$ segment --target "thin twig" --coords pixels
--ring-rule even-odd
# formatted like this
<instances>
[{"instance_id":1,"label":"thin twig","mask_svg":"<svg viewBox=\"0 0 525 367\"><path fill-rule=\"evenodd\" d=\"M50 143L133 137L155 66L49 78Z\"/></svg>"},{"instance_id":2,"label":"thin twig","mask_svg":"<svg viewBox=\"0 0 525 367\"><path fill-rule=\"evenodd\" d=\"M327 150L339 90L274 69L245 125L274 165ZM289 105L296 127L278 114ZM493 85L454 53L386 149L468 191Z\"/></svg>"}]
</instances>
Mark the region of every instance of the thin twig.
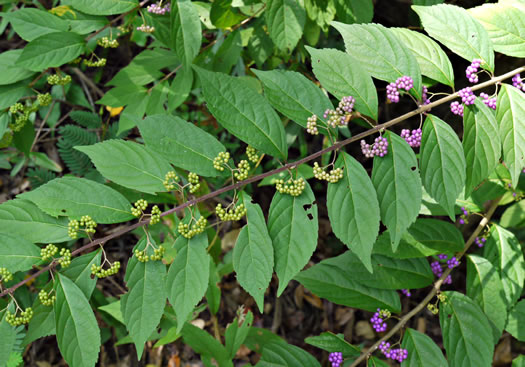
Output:
<instances>
[{"instance_id":1,"label":"thin twig","mask_svg":"<svg viewBox=\"0 0 525 367\"><path fill-rule=\"evenodd\" d=\"M454 99L458 97L458 93L455 93L440 99L427 105L423 105L414 110L387 122L376 126L364 132L342 141L338 142L331 146L322 150L316 152L295 162L289 163L271 171L258 175L225 187L186 202L176 207L162 213L161 217L175 213L226 192L238 189L244 186L258 181L286 170L293 169L299 165L313 160L321 156L326 153L340 149L344 146L385 129ZM132 224L102 238L93 241L72 252L72 256L76 255L86 250L118 237L133 230L149 223L149 218ZM513 76L518 73L525 72L525 66L521 67L485 82L472 87L473 91L481 89L500 82ZM13 293L16 289L35 278L44 272L56 266L56 262L52 262L47 266L8 289L5 290L0 293L0 298Z\"/></svg>"},{"instance_id":2,"label":"thin twig","mask_svg":"<svg viewBox=\"0 0 525 367\"><path fill-rule=\"evenodd\" d=\"M35 145L39 137L43 127L45 125L53 110L56 102L53 100L50 107L49 108L36 134L32 144L29 151L31 152Z\"/></svg>"},{"instance_id":3,"label":"thin twig","mask_svg":"<svg viewBox=\"0 0 525 367\"><path fill-rule=\"evenodd\" d=\"M390 338L399 330L413 317L426 307L426 306L439 291L444 281L448 276L452 272L453 268L447 268L439 279L434 284L428 295L412 310L402 317L394 327L351 364L350 367L356 367L373 353L379 346L382 342L387 340ZM480 222L465 244L464 248L456 257L458 260L462 258L467 251L474 242L476 238L483 229L489 222L501 199L501 197L493 201L492 201L485 217Z\"/></svg>"},{"instance_id":4,"label":"thin twig","mask_svg":"<svg viewBox=\"0 0 525 367\"><path fill-rule=\"evenodd\" d=\"M99 96L99 97L103 97L104 96L104 92L96 86L97 85L80 70L81 69L75 68L71 68L72 71L81 79L93 89Z\"/></svg>"}]
</instances>

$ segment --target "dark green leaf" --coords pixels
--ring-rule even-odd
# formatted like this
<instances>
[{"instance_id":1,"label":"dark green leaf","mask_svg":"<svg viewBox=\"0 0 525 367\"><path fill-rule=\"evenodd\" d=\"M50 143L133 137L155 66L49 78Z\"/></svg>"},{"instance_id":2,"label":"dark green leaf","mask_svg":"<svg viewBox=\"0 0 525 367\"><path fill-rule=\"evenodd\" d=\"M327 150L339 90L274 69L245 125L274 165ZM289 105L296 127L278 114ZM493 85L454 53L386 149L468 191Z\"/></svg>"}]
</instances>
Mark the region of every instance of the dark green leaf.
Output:
<instances>
[{"instance_id":1,"label":"dark green leaf","mask_svg":"<svg viewBox=\"0 0 525 367\"><path fill-rule=\"evenodd\" d=\"M19 67L16 62L22 52L22 49L18 49L16 50L5 51L0 54L0 85L6 85L14 83L25 79L33 75L35 72Z\"/></svg>"},{"instance_id":2,"label":"dark green leaf","mask_svg":"<svg viewBox=\"0 0 525 367\"><path fill-rule=\"evenodd\" d=\"M27 271L34 265L41 261L40 252L40 248L32 243L23 238L5 234L0 234L0 256L2 267L6 267L9 272L14 273L18 271Z\"/></svg>"},{"instance_id":3,"label":"dark green leaf","mask_svg":"<svg viewBox=\"0 0 525 367\"><path fill-rule=\"evenodd\" d=\"M120 14L132 10L138 6L138 0L99 0L95 1L89 0L62 0L62 5L68 5L82 12L87 14L98 15L111 15Z\"/></svg>"},{"instance_id":4,"label":"dark green leaf","mask_svg":"<svg viewBox=\"0 0 525 367\"><path fill-rule=\"evenodd\" d=\"M237 9L232 7L232 0L217 0L212 3L210 14L210 19L213 24L217 27L222 29L229 28L239 23L245 18Z\"/></svg>"},{"instance_id":5,"label":"dark green leaf","mask_svg":"<svg viewBox=\"0 0 525 367\"><path fill-rule=\"evenodd\" d=\"M225 347L218 341L205 331L196 327L191 324L187 323L182 330L183 341L198 353L204 356L212 357L219 363L219 367L233 367L233 364Z\"/></svg>"},{"instance_id":6,"label":"dark green leaf","mask_svg":"<svg viewBox=\"0 0 525 367\"><path fill-rule=\"evenodd\" d=\"M352 23L368 23L372 21L374 10L373 0L335 0L334 5L336 9L336 15L338 19L345 23L351 24Z\"/></svg>"},{"instance_id":7,"label":"dark green leaf","mask_svg":"<svg viewBox=\"0 0 525 367\"><path fill-rule=\"evenodd\" d=\"M269 0L266 5L265 16L269 34L277 48L288 53L292 51L301 37L306 19L306 11L297 0Z\"/></svg>"},{"instance_id":8,"label":"dark green leaf","mask_svg":"<svg viewBox=\"0 0 525 367\"><path fill-rule=\"evenodd\" d=\"M253 315L251 311L246 312L248 313L242 315L242 319L236 318L234 320L227 328L225 334L225 345L231 359L233 359L246 338L253 322Z\"/></svg>"},{"instance_id":9,"label":"dark green leaf","mask_svg":"<svg viewBox=\"0 0 525 367\"><path fill-rule=\"evenodd\" d=\"M196 9L193 5L190 0L173 0L172 2L171 15L171 35L172 49L174 49L179 59L183 61L188 67L199 52L201 44L202 35L200 19Z\"/></svg>"},{"instance_id":10,"label":"dark green leaf","mask_svg":"<svg viewBox=\"0 0 525 367\"><path fill-rule=\"evenodd\" d=\"M281 343L270 343L265 346L262 353L262 357L256 367L287 367L291 366L314 367L319 367L321 366L317 360L310 354L301 348L289 344Z\"/></svg>"},{"instance_id":11,"label":"dark green leaf","mask_svg":"<svg viewBox=\"0 0 525 367\"><path fill-rule=\"evenodd\" d=\"M33 312L33 317L32 317L28 327L27 333L23 341L23 345L26 346L38 339L47 336L51 335L55 335L55 319L54 308L50 306L44 306L40 301L37 296L32 306Z\"/></svg>"},{"instance_id":12,"label":"dark green leaf","mask_svg":"<svg viewBox=\"0 0 525 367\"><path fill-rule=\"evenodd\" d=\"M34 39L49 33L60 32L67 32L69 27L68 22L48 12L34 8L23 8L13 12L6 13L4 16L11 24L16 33L23 39L28 42Z\"/></svg>"},{"instance_id":13,"label":"dark green leaf","mask_svg":"<svg viewBox=\"0 0 525 367\"><path fill-rule=\"evenodd\" d=\"M408 350L408 357L402 364L403 367L439 367L448 366L447 362L440 349L430 337L411 328L406 328L401 347Z\"/></svg>"},{"instance_id":14,"label":"dark green leaf","mask_svg":"<svg viewBox=\"0 0 525 367\"><path fill-rule=\"evenodd\" d=\"M357 357L361 352L359 348L346 342L342 334L335 334L331 332L323 332L318 336L314 336L306 338L305 342L316 347L324 350L331 353L334 352L341 352L344 358L353 357Z\"/></svg>"},{"instance_id":15,"label":"dark green leaf","mask_svg":"<svg viewBox=\"0 0 525 367\"><path fill-rule=\"evenodd\" d=\"M70 265L66 268L61 270L61 274L72 280L80 289L88 300L90 299L92 293L96 286L97 279L91 276L91 268L93 264L100 265L102 255L101 251L94 251L90 253L73 258Z\"/></svg>"}]
</instances>

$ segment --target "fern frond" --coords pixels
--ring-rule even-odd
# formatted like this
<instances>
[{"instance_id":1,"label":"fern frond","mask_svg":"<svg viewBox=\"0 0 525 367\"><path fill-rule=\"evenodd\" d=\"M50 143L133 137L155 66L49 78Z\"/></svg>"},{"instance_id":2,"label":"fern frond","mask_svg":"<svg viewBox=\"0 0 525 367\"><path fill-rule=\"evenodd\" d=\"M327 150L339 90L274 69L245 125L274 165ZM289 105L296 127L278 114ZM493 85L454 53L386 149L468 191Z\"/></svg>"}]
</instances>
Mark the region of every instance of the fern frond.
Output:
<instances>
[{"instance_id":1,"label":"fern frond","mask_svg":"<svg viewBox=\"0 0 525 367\"><path fill-rule=\"evenodd\" d=\"M27 177L31 185L32 189L35 189L40 186L56 178L56 174L54 172L38 167L40 168L32 168L28 169L27 173Z\"/></svg>"},{"instance_id":2,"label":"fern frond","mask_svg":"<svg viewBox=\"0 0 525 367\"><path fill-rule=\"evenodd\" d=\"M98 128L100 127L102 122L101 121L100 117L96 114L88 111L84 111L78 110L80 111L74 111L70 113L70 116L72 120L81 125L87 128Z\"/></svg>"},{"instance_id":3,"label":"fern frond","mask_svg":"<svg viewBox=\"0 0 525 367\"><path fill-rule=\"evenodd\" d=\"M97 136L93 133L86 130L78 126L72 125L67 125L60 128L60 132L61 136L57 143L59 155L71 172L77 175L83 175L94 168L88 156L74 149L74 146L91 145L97 143Z\"/></svg>"},{"instance_id":4,"label":"fern frond","mask_svg":"<svg viewBox=\"0 0 525 367\"><path fill-rule=\"evenodd\" d=\"M22 365L23 364L23 360L22 356L20 352L12 352L10 355L6 365L6 367L18 367Z\"/></svg>"},{"instance_id":5,"label":"fern frond","mask_svg":"<svg viewBox=\"0 0 525 367\"><path fill-rule=\"evenodd\" d=\"M123 139L128 136L131 130L127 130L118 134L117 134L119 126L119 124L118 123L114 123L109 126L109 127L106 133L105 140L116 139Z\"/></svg>"}]
</instances>

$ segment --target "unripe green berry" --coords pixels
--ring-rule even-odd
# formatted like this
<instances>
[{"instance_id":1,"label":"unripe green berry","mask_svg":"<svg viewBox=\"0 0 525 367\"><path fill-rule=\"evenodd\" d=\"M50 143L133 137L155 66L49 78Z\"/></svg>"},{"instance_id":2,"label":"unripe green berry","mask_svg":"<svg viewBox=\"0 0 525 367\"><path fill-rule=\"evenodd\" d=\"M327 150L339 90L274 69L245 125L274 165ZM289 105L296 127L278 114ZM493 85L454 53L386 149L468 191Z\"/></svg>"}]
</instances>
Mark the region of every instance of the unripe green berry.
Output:
<instances>
[{"instance_id":1,"label":"unripe green berry","mask_svg":"<svg viewBox=\"0 0 525 367\"><path fill-rule=\"evenodd\" d=\"M61 258L58 261L60 265L64 268L68 267L71 263L71 252L69 249L63 248L60 251Z\"/></svg>"},{"instance_id":2,"label":"unripe green berry","mask_svg":"<svg viewBox=\"0 0 525 367\"><path fill-rule=\"evenodd\" d=\"M223 165L227 164L230 158L230 153L228 152L221 152L217 155L218 156L214 158L213 165L215 169L222 172L225 169Z\"/></svg>"},{"instance_id":3,"label":"unripe green berry","mask_svg":"<svg viewBox=\"0 0 525 367\"><path fill-rule=\"evenodd\" d=\"M13 278L13 276L11 272L9 272L7 268L2 267L1 269L0 267L0 282L7 282L12 280Z\"/></svg>"},{"instance_id":4,"label":"unripe green berry","mask_svg":"<svg viewBox=\"0 0 525 367\"><path fill-rule=\"evenodd\" d=\"M41 249L41 256L44 261L51 258L57 253L58 249L55 245L51 244L50 244L45 247L46 248Z\"/></svg>"},{"instance_id":5,"label":"unripe green berry","mask_svg":"<svg viewBox=\"0 0 525 367\"><path fill-rule=\"evenodd\" d=\"M246 151L249 161L254 162L252 163L257 163L259 159L259 155L253 147L249 146L247 146Z\"/></svg>"}]
</instances>

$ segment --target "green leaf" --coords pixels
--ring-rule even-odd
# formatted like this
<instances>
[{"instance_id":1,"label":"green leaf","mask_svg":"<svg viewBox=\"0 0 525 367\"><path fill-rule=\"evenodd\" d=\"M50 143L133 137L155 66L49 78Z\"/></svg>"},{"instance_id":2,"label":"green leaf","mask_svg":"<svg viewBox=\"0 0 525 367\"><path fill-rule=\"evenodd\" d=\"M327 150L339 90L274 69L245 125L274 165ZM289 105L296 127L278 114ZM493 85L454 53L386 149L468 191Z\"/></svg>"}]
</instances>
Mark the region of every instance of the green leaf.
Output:
<instances>
[{"instance_id":1,"label":"green leaf","mask_svg":"<svg viewBox=\"0 0 525 367\"><path fill-rule=\"evenodd\" d=\"M188 66L183 66L177 73L172 83L169 88L168 97L168 113L174 110L182 104L186 100L190 93L193 85L194 77L193 69Z\"/></svg>"},{"instance_id":2,"label":"green leaf","mask_svg":"<svg viewBox=\"0 0 525 367\"><path fill-rule=\"evenodd\" d=\"M95 317L87 300L81 290L77 287L73 281L66 277L59 274L56 284L56 300L54 305L56 325L57 342L62 356L69 365L77 367L84 366L94 366L97 361L101 344L100 331Z\"/></svg>"},{"instance_id":3,"label":"green leaf","mask_svg":"<svg viewBox=\"0 0 525 367\"><path fill-rule=\"evenodd\" d=\"M336 168L343 168L343 178L336 183L328 185L327 198L327 205L329 218L334 234L354 252L358 255L360 259L369 271L373 271L370 259L373 245L379 232L379 206L374 188L368 174L361 164L348 154L341 152L336 164Z\"/></svg>"},{"instance_id":4,"label":"green leaf","mask_svg":"<svg viewBox=\"0 0 525 367\"><path fill-rule=\"evenodd\" d=\"M222 125L232 134L259 150L270 155L287 159L287 148L283 125L277 114L271 107L264 97L257 93L245 80L220 73L210 72L200 68L194 67L198 74L202 84L204 96L209 110L218 121Z\"/></svg>"},{"instance_id":5,"label":"green leaf","mask_svg":"<svg viewBox=\"0 0 525 367\"><path fill-rule=\"evenodd\" d=\"M174 246L179 250L169 269L166 282L168 298L174 309L177 317L177 332L180 332L192 311L197 304L203 297L206 291L208 285L209 271L209 257L206 250L208 245L207 235L203 233L189 239L179 236Z\"/></svg>"},{"instance_id":6,"label":"green leaf","mask_svg":"<svg viewBox=\"0 0 525 367\"><path fill-rule=\"evenodd\" d=\"M23 238L5 234L0 234L0 255L2 267L7 268L9 272L14 273L20 271L27 271L34 265L41 261L40 252L40 248L32 243Z\"/></svg>"},{"instance_id":7,"label":"green leaf","mask_svg":"<svg viewBox=\"0 0 525 367\"><path fill-rule=\"evenodd\" d=\"M256 367L287 367L291 366L314 367L321 367L320 363L310 354L301 348L285 343L269 343L264 347L261 358Z\"/></svg>"},{"instance_id":8,"label":"green leaf","mask_svg":"<svg viewBox=\"0 0 525 367\"><path fill-rule=\"evenodd\" d=\"M39 208L48 214L55 217L62 216L67 216L73 219L79 219L84 215L89 215L96 222L105 224L122 222L134 218L131 213L131 207L128 201L118 192L106 186L87 179L72 177L61 177L53 180L39 187L35 190L19 195L20 198L29 200L36 204Z\"/></svg>"},{"instance_id":9,"label":"green leaf","mask_svg":"<svg viewBox=\"0 0 525 367\"><path fill-rule=\"evenodd\" d=\"M273 333L267 329L252 326L249 331L248 336L245 341L245 345L250 349L258 353L261 353L265 346L271 343L286 343L286 341L281 337Z\"/></svg>"},{"instance_id":10,"label":"green leaf","mask_svg":"<svg viewBox=\"0 0 525 367\"><path fill-rule=\"evenodd\" d=\"M421 74L418 63L412 52L401 42L391 30L379 24L352 24L350 25L337 22L332 22L332 24L339 32L344 39L346 50L363 68L375 78L389 82L393 82L398 78L404 76L410 76L414 82L414 87L413 91L415 96L420 99L422 90L421 79Z\"/></svg>"},{"instance_id":11,"label":"green leaf","mask_svg":"<svg viewBox=\"0 0 525 367\"><path fill-rule=\"evenodd\" d=\"M138 6L138 0L99 0L95 1L89 0L62 0L62 5L67 5L72 7L84 13L92 15L111 15L120 14L132 10Z\"/></svg>"},{"instance_id":12,"label":"green leaf","mask_svg":"<svg viewBox=\"0 0 525 367\"><path fill-rule=\"evenodd\" d=\"M233 367L233 364L225 347L218 341L205 331L187 322L182 330L183 341L198 353L204 356L212 357L219 363L219 367Z\"/></svg>"},{"instance_id":13,"label":"green leaf","mask_svg":"<svg viewBox=\"0 0 525 367\"><path fill-rule=\"evenodd\" d=\"M49 306L44 306L40 301L37 296L34 301L32 306L33 312L33 316L28 326L27 334L24 339L22 344L26 346L38 339L43 337L56 334L55 327L55 319L54 308Z\"/></svg>"},{"instance_id":14,"label":"green leaf","mask_svg":"<svg viewBox=\"0 0 525 367\"><path fill-rule=\"evenodd\" d=\"M504 293L507 301L507 309L511 308L520 297L523 288L525 277L525 262L521 248L518 240L513 233L495 224L491 227L490 236L485 243L483 255L494 265L500 274L503 286Z\"/></svg>"},{"instance_id":15,"label":"green leaf","mask_svg":"<svg viewBox=\"0 0 525 367\"><path fill-rule=\"evenodd\" d=\"M463 147L467 164L466 171L467 174L465 188L465 196L468 197L476 187L479 184L492 173L498 164L501 153L501 142L498 130L498 125L493 112L478 97L473 105L465 106L463 122L464 124Z\"/></svg>"},{"instance_id":16,"label":"green leaf","mask_svg":"<svg viewBox=\"0 0 525 367\"><path fill-rule=\"evenodd\" d=\"M315 115L322 118L323 114L326 109L333 109L333 105L325 94L302 74L292 71L279 70L263 71L252 69L252 70L264 85L265 96L273 107L290 119L306 129L306 121L310 116Z\"/></svg>"},{"instance_id":17,"label":"green leaf","mask_svg":"<svg viewBox=\"0 0 525 367\"><path fill-rule=\"evenodd\" d=\"M59 67L68 62L78 57L84 50L85 41L82 36L69 32L55 32L42 35L29 42L24 48L20 56L17 60L17 66L19 66L34 71L41 71L50 67Z\"/></svg>"},{"instance_id":18,"label":"green leaf","mask_svg":"<svg viewBox=\"0 0 525 367\"><path fill-rule=\"evenodd\" d=\"M253 313L249 310L246 315L242 315L243 319L239 321L239 317L235 318L233 322L227 327L225 334L225 345L227 350L229 354L229 357L233 359L246 338L253 322Z\"/></svg>"},{"instance_id":19,"label":"green leaf","mask_svg":"<svg viewBox=\"0 0 525 367\"><path fill-rule=\"evenodd\" d=\"M306 18L306 11L297 0L269 0L266 5L265 17L270 37L278 49L287 53L291 53L302 36Z\"/></svg>"},{"instance_id":20,"label":"green leaf","mask_svg":"<svg viewBox=\"0 0 525 367\"><path fill-rule=\"evenodd\" d=\"M116 140L109 140L94 145L74 147L78 150L88 155L100 173L106 178L120 185L143 192L153 194L157 192L167 191L163 184L166 173L172 170L171 166L163 157L153 153L149 149L142 145L130 141Z\"/></svg>"},{"instance_id":21,"label":"green leaf","mask_svg":"<svg viewBox=\"0 0 525 367\"><path fill-rule=\"evenodd\" d=\"M4 16L11 24L16 33L23 39L28 42L45 34L56 32L64 32L68 31L69 26L68 22L48 12L34 8L23 8L14 12L4 13Z\"/></svg>"},{"instance_id":22,"label":"green leaf","mask_svg":"<svg viewBox=\"0 0 525 367\"><path fill-rule=\"evenodd\" d=\"M197 11L190 0L173 0L171 6L171 42L173 43L172 47L180 60L184 61L185 66L189 66L195 57L199 52L202 40L202 33L200 19Z\"/></svg>"},{"instance_id":23,"label":"green leaf","mask_svg":"<svg viewBox=\"0 0 525 367\"><path fill-rule=\"evenodd\" d=\"M522 58L525 57L525 12L514 6L500 3L498 4L487 4L469 9L470 14L480 22L486 30L492 42L495 51L502 53L509 56Z\"/></svg>"},{"instance_id":24,"label":"green leaf","mask_svg":"<svg viewBox=\"0 0 525 367\"><path fill-rule=\"evenodd\" d=\"M130 105L136 110L140 110L139 107L145 108L149 99L149 96L145 87L131 83L120 85L117 87L113 88L106 92L102 98L95 103L112 107L118 107ZM144 106L142 104L146 102Z\"/></svg>"},{"instance_id":25,"label":"green leaf","mask_svg":"<svg viewBox=\"0 0 525 367\"><path fill-rule=\"evenodd\" d=\"M496 119L499 124L499 135L502 141L503 151L503 158L512 178L512 186L516 187L522 170L525 165L525 122L522 117L525 113L525 97L521 91L507 84L502 84L502 88L498 94L496 114Z\"/></svg>"},{"instance_id":26,"label":"green leaf","mask_svg":"<svg viewBox=\"0 0 525 367\"><path fill-rule=\"evenodd\" d=\"M512 366L510 367L525 367L525 355L520 355L512 361Z\"/></svg>"},{"instance_id":27,"label":"green leaf","mask_svg":"<svg viewBox=\"0 0 525 367\"><path fill-rule=\"evenodd\" d=\"M340 334L335 334L331 332L323 332L318 336L314 336L306 338L305 342L316 347L324 350L331 353L334 352L341 352L344 358L355 357L359 356L361 352L359 348L355 346L350 344L344 340L344 335Z\"/></svg>"},{"instance_id":28,"label":"green leaf","mask_svg":"<svg viewBox=\"0 0 525 367\"><path fill-rule=\"evenodd\" d=\"M248 223L242 229L239 234L233 252L233 266L237 276L237 280L242 287L254 298L261 313L264 311L264 294L270 282L272 275L274 263L274 252L271 239L267 228L262 210L258 204L252 203L251 199L246 193L242 193L242 198L247 211L246 218Z\"/></svg>"},{"instance_id":29,"label":"green leaf","mask_svg":"<svg viewBox=\"0 0 525 367\"><path fill-rule=\"evenodd\" d=\"M360 282L354 275L351 269L333 265L326 260L300 273L294 278L313 293L334 303L350 307L360 308L370 311L374 311L378 308L386 308L396 312L401 311L401 306L399 296L395 290L373 288Z\"/></svg>"},{"instance_id":30,"label":"green leaf","mask_svg":"<svg viewBox=\"0 0 525 367\"><path fill-rule=\"evenodd\" d=\"M210 20L216 27L224 29L229 28L239 23L245 18L237 9L233 8L232 4L232 0L217 0L212 3L210 14Z\"/></svg>"},{"instance_id":31,"label":"green leaf","mask_svg":"<svg viewBox=\"0 0 525 367\"><path fill-rule=\"evenodd\" d=\"M16 103L20 98L33 94L27 86L27 82L22 81L17 83L8 85L0 85L0 109L5 109Z\"/></svg>"},{"instance_id":32,"label":"green leaf","mask_svg":"<svg viewBox=\"0 0 525 367\"><path fill-rule=\"evenodd\" d=\"M124 320L121 309L121 300L120 300L110 303L106 304L97 308L98 310L102 311L110 316L119 322L124 325ZM131 339L130 335L127 336ZM132 344L132 341L128 342Z\"/></svg>"},{"instance_id":33,"label":"green leaf","mask_svg":"<svg viewBox=\"0 0 525 367\"><path fill-rule=\"evenodd\" d=\"M452 291L443 292L447 298L447 302L441 302L439 306L439 313L440 323L443 335L443 343L446 350L449 364L450 367L469 366L491 366L494 352L494 346L491 338L486 336L491 335L491 327L487 318L477 304L468 297L460 293Z\"/></svg>"},{"instance_id":34,"label":"green leaf","mask_svg":"<svg viewBox=\"0 0 525 367\"><path fill-rule=\"evenodd\" d=\"M378 254L387 256L392 258L405 259L425 257L439 254L444 251L433 249L425 246L410 235L408 231L403 234L395 253L392 249L391 241L389 231L385 230L378 238L373 249L373 254ZM417 220L416 222L413 226L417 225Z\"/></svg>"},{"instance_id":35,"label":"green leaf","mask_svg":"<svg viewBox=\"0 0 525 367\"><path fill-rule=\"evenodd\" d=\"M515 305L509 312L508 319L505 329L507 331L515 338L520 341L525 341L525 300L522 300Z\"/></svg>"},{"instance_id":36,"label":"green leaf","mask_svg":"<svg viewBox=\"0 0 525 367\"><path fill-rule=\"evenodd\" d=\"M521 227L525 226L525 200L521 200L518 202L513 204L506 209L501 216L500 225L504 227Z\"/></svg>"},{"instance_id":37,"label":"green leaf","mask_svg":"<svg viewBox=\"0 0 525 367\"><path fill-rule=\"evenodd\" d=\"M404 28L390 28L394 33L409 50L412 51L419 65L422 75L426 76L432 79L452 87L454 86L454 75L451 63L447 55L437 43L428 37L421 33Z\"/></svg>"},{"instance_id":38,"label":"green leaf","mask_svg":"<svg viewBox=\"0 0 525 367\"><path fill-rule=\"evenodd\" d=\"M368 23L372 21L374 10L374 6L372 0L335 0L334 5L336 9L336 15L338 19L345 23L351 24L352 23Z\"/></svg>"},{"instance_id":39,"label":"green leaf","mask_svg":"<svg viewBox=\"0 0 525 367\"><path fill-rule=\"evenodd\" d=\"M494 339L495 343L500 338L506 322L507 316L507 304L503 288L501 277L497 269L485 258L475 255L467 255L467 285L466 294L481 307L488 319L493 329Z\"/></svg>"},{"instance_id":40,"label":"green leaf","mask_svg":"<svg viewBox=\"0 0 525 367\"><path fill-rule=\"evenodd\" d=\"M440 349L430 337L411 328L407 328L404 333L403 340L401 347L408 351L408 357L402 364L403 367L439 367L448 366L447 362Z\"/></svg>"},{"instance_id":41,"label":"green leaf","mask_svg":"<svg viewBox=\"0 0 525 367\"><path fill-rule=\"evenodd\" d=\"M215 169L213 165L214 158L221 152L227 151L226 149L215 137L194 125L178 117L165 115L150 116L139 122L139 128L148 149L160 155L171 163L176 166L196 173L202 176L213 177L219 175L220 172Z\"/></svg>"},{"instance_id":42,"label":"green leaf","mask_svg":"<svg viewBox=\"0 0 525 367\"><path fill-rule=\"evenodd\" d=\"M447 212L451 220L455 220L455 202L464 188L466 177L466 164L462 145L456 133L447 123L433 115L427 115L423 128L420 155L421 173L423 185L432 198L436 200Z\"/></svg>"},{"instance_id":43,"label":"green leaf","mask_svg":"<svg viewBox=\"0 0 525 367\"><path fill-rule=\"evenodd\" d=\"M274 254L275 271L279 279L279 287L277 293L279 297L287 286L289 281L306 265L316 248L318 240L318 211L313 192L306 181L306 185L304 191L300 196L293 196L276 192L271 203L268 218L268 228L270 237L273 244Z\"/></svg>"},{"instance_id":44,"label":"green leaf","mask_svg":"<svg viewBox=\"0 0 525 367\"><path fill-rule=\"evenodd\" d=\"M69 240L67 229L67 220L64 218L54 218L46 214L30 201L21 199L15 199L4 202L0 206L0 232L22 238L33 243L54 243Z\"/></svg>"},{"instance_id":45,"label":"green leaf","mask_svg":"<svg viewBox=\"0 0 525 367\"><path fill-rule=\"evenodd\" d=\"M120 305L125 325L136 346L137 356L138 360L141 359L144 346L149 337L158 325L163 314L167 296L166 291L166 266L160 261L139 262L134 255L128 260L125 277L126 287L130 290L120 298ZM149 241L147 233L138 243L133 250L144 250ZM145 252L148 256L153 254L153 249L150 245ZM153 240L152 245L156 245Z\"/></svg>"},{"instance_id":46,"label":"green leaf","mask_svg":"<svg viewBox=\"0 0 525 367\"><path fill-rule=\"evenodd\" d=\"M101 16L88 15L77 11L78 12L67 12L60 17L67 21L69 25L72 32L80 34L87 34L98 30L108 24L108 18Z\"/></svg>"},{"instance_id":47,"label":"green leaf","mask_svg":"<svg viewBox=\"0 0 525 367\"><path fill-rule=\"evenodd\" d=\"M352 56L347 53L332 49L315 49L307 46L306 49L310 53L312 60L311 62L315 76L328 91L339 99L345 96L353 96L355 99L355 110L365 115L377 120L378 116L378 109L377 92L371 77ZM352 65L351 69L347 65Z\"/></svg>"},{"instance_id":48,"label":"green leaf","mask_svg":"<svg viewBox=\"0 0 525 367\"><path fill-rule=\"evenodd\" d=\"M421 189L421 181L418 170L416 157L412 149L404 139L393 133L389 132L386 135L389 143L388 148L388 153L383 157L375 156L372 174L372 181L376 189L380 207L382 221L390 231L394 251L395 251L403 233L417 218L421 205L422 192Z\"/></svg>"},{"instance_id":49,"label":"green leaf","mask_svg":"<svg viewBox=\"0 0 525 367\"><path fill-rule=\"evenodd\" d=\"M461 231L454 225L448 222L430 218L418 218L415 222L408 230L407 233L417 241L427 247L440 251L441 253L456 252L463 250L465 244Z\"/></svg>"},{"instance_id":50,"label":"green leaf","mask_svg":"<svg viewBox=\"0 0 525 367\"><path fill-rule=\"evenodd\" d=\"M73 258L70 265L66 269L61 269L60 273L73 281L80 289L88 300L89 300L96 286L97 278L92 277L91 270L92 265L94 264L98 266L101 263L102 251L94 251L90 253Z\"/></svg>"},{"instance_id":51,"label":"green leaf","mask_svg":"<svg viewBox=\"0 0 525 367\"><path fill-rule=\"evenodd\" d=\"M0 341L0 365L7 367L7 363L9 359L11 353L16 345L16 341L17 333L15 328L9 324L4 320L0 320L0 331L2 338Z\"/></svg>"},{"instance_id":52,"label":"green leaf","mask_svg":"<svg viewBox=\"0 0 525 367\"><path fill-rule=\"evenodd\" d=\"M22 52L22 49L15 50L5 51L0 54L0 85L6 85L14 83L23 80L32 76L34 72L25 69L18 66L16 62Z\"/></svg>"},{"instance_id":53,"label":"green leaf","mask_svg":"<svg viewBox=\"0 0 525 367\"><path fill-rule=\"evenodd\" d=\"M443 4L432 6L412 6L412 8L419 16L426 32L458 55L469 61L480 58L483 62L482 66L490 71L494 71L494 56L493 47L487 32L479 22L475 19L464 9L455 5Z\"/></svg>"}]
</instances>

